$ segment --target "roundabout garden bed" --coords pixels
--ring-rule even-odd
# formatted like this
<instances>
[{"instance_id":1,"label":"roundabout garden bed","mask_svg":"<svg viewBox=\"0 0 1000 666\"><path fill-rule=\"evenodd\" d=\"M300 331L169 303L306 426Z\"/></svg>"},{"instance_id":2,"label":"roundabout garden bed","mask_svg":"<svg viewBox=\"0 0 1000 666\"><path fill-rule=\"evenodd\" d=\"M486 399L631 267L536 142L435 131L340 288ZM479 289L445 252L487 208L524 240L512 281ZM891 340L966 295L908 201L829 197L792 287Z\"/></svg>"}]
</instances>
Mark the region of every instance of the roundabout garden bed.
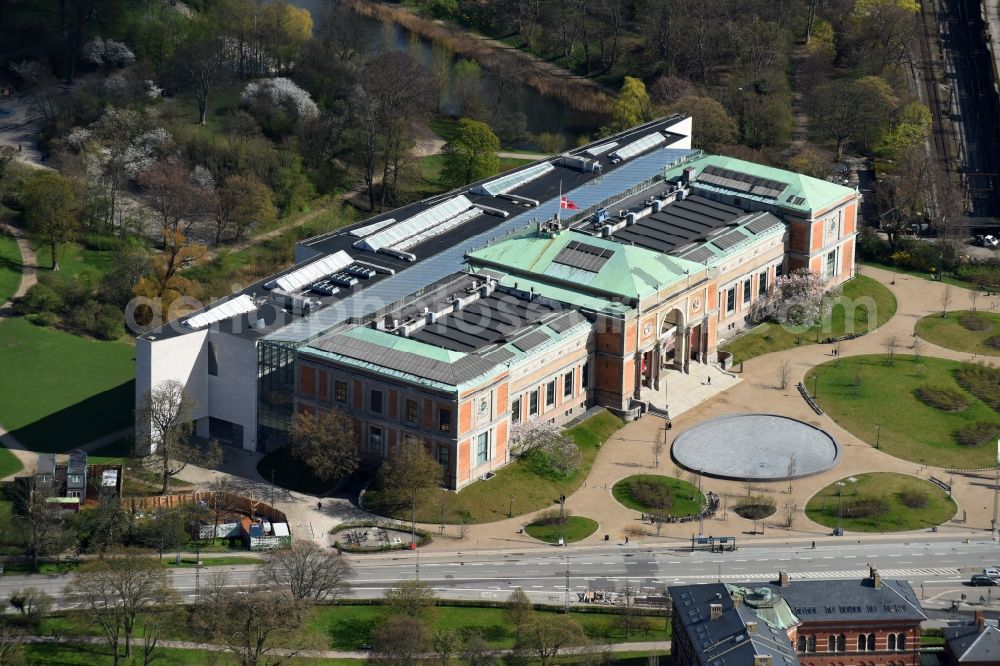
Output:
<instances>
[{"instance_id":1,"label":"roundabout garden bed","mask_svg":"<svg viewBox=\"0 0 1000 666\"><path fill-rule=\"evenodd\" d=\"M624 478L613 485L612 494L615 500L629 508L647 514L653 514L679 516L697 516L706 502L705 496L694 485L673 477L657 475L634 475Z\"/></svg>"},{"instance_id":2,"label":"roundabout garden bed","mask_svg":"<svg viewBox=\"0 0 1000 666\"><path fill-rule=\"evenodd\" d=\"M972 446L959 443L959 433L972 424L999 422L998 415L984 400L994 399L995 375L1000 375L997 369L934 358L915 358L898 353L892 365L887 364L885 355L854 356L826 363L812 369L806 374L805 385L818 391L816 400L822 409L841 426L872 446L877 446L891 455L918 463L959 468L982 468L994 463L994 452L987 446ZM967 406L961 411L944 411L926 404L917 394L922 387L939 387L959 395Z\"/></svg>"},{"instance_id":3,"label":"roundabout garden bed","mask_svg":"<svg viewBox=\"0 0 1000 666\"><path fill-rule=\"evenodd\" d=\"M821 490L807 502L805 513L812 520L831 529L840 526L849 531L872 532L893 532L925 529L953 519L958 507L944 490L926 480L898 473L868 473L840 480L843 485L832 484Z\"/></svg>"},{"instance_id":4,"label":"roundabout garden bed","mask_svg":"<svg viewBox=\"0 0 1000 666\"><path fill-rule=\"evenodd\" d=\"M951 312L944 316L939 313L923 317L916 324L916 332L918 336L927 341L945 348L959 351L996 356L1000 356L1000 314L991 312L966 310Z\"/></svg>"},{"instance_id":5,"label":"roundabout garden bed","mask_svg":"<svg viewBox=\"0 0 1000 666\"><path fill-rule=\"evenodd\" d=\"M525 533L534 538L547 543L557 544L561 535L566 543L571 543L585 539L597 531L599 524L594 520L588 517L567 515L561 522L557 510L551 510L524 528Z\"/></svg>"},{"instance_id":6,"label":"roundabout garden bed","mask_svg":"<svg viewBox=\"0 0 1000 666\"><path fill-rule=\"evenodd\" d=\"M755 496L744 498L737 502L733 507L733 512L745 519L754 521L766 519L776 513L776 506L773 499L765 496Z\"/></svg>"}]
</instances>

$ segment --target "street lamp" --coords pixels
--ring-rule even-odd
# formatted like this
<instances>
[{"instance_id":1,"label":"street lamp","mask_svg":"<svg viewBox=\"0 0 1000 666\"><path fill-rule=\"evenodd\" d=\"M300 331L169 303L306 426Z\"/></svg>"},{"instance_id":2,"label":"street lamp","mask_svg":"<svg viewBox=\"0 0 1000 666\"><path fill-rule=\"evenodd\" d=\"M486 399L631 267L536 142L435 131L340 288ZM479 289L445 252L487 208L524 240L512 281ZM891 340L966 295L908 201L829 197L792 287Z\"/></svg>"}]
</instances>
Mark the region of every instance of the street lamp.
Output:
<instances>
[{"instance_id":1,"label":"street lamp","mask_svg":"<svg viewBox=\"0 0 1000 666\"><path fill-rule=\"evenodd\" d=\"M876 432L876 441L875 445L876 449L879 449L880 437L880 424L876 424L875 428Z\"/></svg>"},{"instance_id":2,"label":"street lamp","mask_svg":"<svg viewBox=\"0 0 1000 666\"><path fill-rule=\"evenodd\" d=\"M814 384L813 397L814 401L817 398L818 392L818 372L814 374Z\"/></svg>"},{"instance_id":3,"label":"street lamp","mask_svg":"<svg viewBox=\"0 0 1000 666\"><path fill-rule=\"evenodd\" d=\"M509 497L509 505L508 518L512 518L512 507L514 499L514 495L512 493Z\"/></svg>"},{"instance_id":4,"label":"street lamp","mask_svg":"<svg viewBox=\"0 0 1000 666\"><path fill-rule=\"evenodd\" d=\"M839 481L834 484L838 487L838 498L839 502L838 517L837 530L839 536L842 532L842 506L843 488L846 484L843 482Z\"/></svg>"}]
</instances>

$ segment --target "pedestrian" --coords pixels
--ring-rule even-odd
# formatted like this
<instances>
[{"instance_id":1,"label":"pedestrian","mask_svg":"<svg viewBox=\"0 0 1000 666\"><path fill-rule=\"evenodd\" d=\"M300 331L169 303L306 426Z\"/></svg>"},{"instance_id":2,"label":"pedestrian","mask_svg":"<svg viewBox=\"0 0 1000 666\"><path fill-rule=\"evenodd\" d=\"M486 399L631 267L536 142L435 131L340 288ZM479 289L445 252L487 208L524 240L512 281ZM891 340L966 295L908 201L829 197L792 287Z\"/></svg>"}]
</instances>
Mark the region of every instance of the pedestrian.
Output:
<instances>
[{"instance_id":1,"label":"pedestrian","mask_svg":"<svg viewBox=\"0 0 1000 666\"><path fill-rule=\"evenodd\" d=\"M22 146L19 142L18 147L18 151L19 153L22 152Z\"/></svg>"},{"instance_id":2,"label":"pedestrian","mask_svg":"<svg viewBox=\"0 0 1000 666\"><path fill-rule=\"evenodd\" d=\"M629 543L629 537L627 536L625 536L625 545L628 545Z\"/></svg>"},{"instance_id":3,"label":"pedestrian","mask_svg":"<svg viewBox=\"0 0 1000 666\"><path fill-rule=\"evenodd\" d=\"M317 506L318 510L322 510L322 503L320 500L318 503L317 501Z\"/></svg>"},{"instance_id":4,"label":"pedestrian","mask_svg":"<svg viewBox=\"0 0 1000 666\"><path fill-rule=\"evenodd\" d=\"M815 549L816 547L816 543L813 539L812 544L812 549Z\"/></svg>"},{"instance_id":5,"label":"pedestrian","mask_svg":"<svg viewBox=\"0 0 1000 666\"><path fill-rule=\"evenodd\" d=\"M667 430L671 430L672 428L672 422L669 418L666 423L666 428Z\"/></svg>"},{"instance_id":6,"label":"pedestrian","mask_svg":"<svg viewBox=\"0 0 1000 666\"><path fill-rule=\"evenodd\" d=\"M707 383L710 387L711 385L711 376L707 376Z\"/></svg>"}]
</instances>

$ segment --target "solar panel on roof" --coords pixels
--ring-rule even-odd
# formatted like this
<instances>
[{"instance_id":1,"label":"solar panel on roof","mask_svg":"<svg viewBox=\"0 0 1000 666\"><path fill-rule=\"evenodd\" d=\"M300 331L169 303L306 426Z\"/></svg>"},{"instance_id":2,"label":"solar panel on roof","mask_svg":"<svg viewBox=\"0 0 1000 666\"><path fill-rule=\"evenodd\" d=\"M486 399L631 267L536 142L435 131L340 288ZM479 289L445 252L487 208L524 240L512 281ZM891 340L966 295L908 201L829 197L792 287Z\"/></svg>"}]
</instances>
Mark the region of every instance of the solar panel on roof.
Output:
<instances>
[{"instance_id":1,"label":"solar panel on roof","mask_svg":"<svg viewBox=\"0 0 1000 666\"><path fill-rule=\"evenodd\" d=\"M285 291L291 292L313 283L328 275L339 271L354 262L349 254L341 250L290 272L265 284L266 288L270 289L279 288Z\"/></svg>"},{"instance_id":2,"label":"solar panel on roof","mask_svg":"<svg viewBox=\"0 0 1000 666\"><path fill-rule=\"evenodd\" d=\"M640 154L666 142L666 137L659 132L654 132L628 144L618 149L609 156L621 160L625 160Z\"/></svg>"},{"instance_id":3,"label":"solar panel on roof","mask_svg":"<svg viewBox=\"0 0 1000 666\"><path fill-rule=\"evenodd\" d=\"M788 184L780 181L754 176L741 172L712 165L708 165L698 176L696 180L759 196L777 198L788 188Z\"/></svg>"},{"instance_id":4,"label":"solar panel on roof","mask_svg":"<svg viewBox=\"0 0 1000 666\"><path fill-rule=\"evenodd\" d=\"M730 232L714 238L710 241L724 251L733 247L746 240L746 237L738 231L730 231Z\"/></svg>"},{"instance_id":5,"label":"solar panel on roof","mask_svg":"<svg viewBox=\"0 0 1000 666\"><path fill-rule=\"evenodd\" d=\"M376 252L385 247L397 247L400 243L419 235L430 237L446 230L441 228L441 224L450 220L469 210L474 205L465 195L458 195L428 208L417 214L400 222L382 229L355 242L353 246L357 248Z\"/></svg>"},{"instance_id":6,"label":"solar panel on roof","mask_svg":"<svg viewBox=\"0 0 1000 666\"><path fill-rule=\"evenodd\" d=\"M256 305L250 295L242 294L240 296L210 308L206 311L193 316L183 322L186 326L196 329L239 315L250 312L256 309Z\"/></svg>"},{"instance_id":7,"label":"solar panel on roof","mask_svg":"<svg viewBox=\"0 0 1000 666\"><path fill-rule=\"evenodd\" d=\"M755 234L759 234L776 226L781 226L782 223L777 219L769 215L765 215L751 221L744 227Z\"/></svg>"},{"instance_id":8,"label":"solar panel on roof","mask_svg":"<svg viewBox=\"0 0 1000 666\"><path fill-rule=\"evenodd\" d=\"M597 273L614 253L613 250L598 247L577 241L571 241L558 253L553 262L574 267L591 272Z\"/></svg>"},{"instance_id":9,"label":"solar panel on roof","mask_svg":"<svg viewBox=\"0 0 1000 666\"><path fill-rule=\"evenodd\" d=\"M538 178L554 170L553 164L547 162L543 162L513 172L474 187L470 190L475 193L493 196L504 194Z\"/></svg>"},{"instance_id":10,"label":"solar panel on roof","mask_svg":"<svg viewBox=\"0 0 1000 666\"><path fill-rule=\"evenodd\" d=\"M548 335L543 331L539 330L535 330L514 341L513 345L519 349L526 352L547 342L549 339Z\"/></svg>"},{"instance_id":11,"label":"solar panel on roof","mask_svg":"<svg viewBox=\"0 0 1000 666\"><path fill-rule=\"evenodd\" d=\"M683 258L692 261L699 263L703 263L708 260L714 257L715 253L709 248L703 246L698 248L683 256Z\"/></svg>"}]
</instances>

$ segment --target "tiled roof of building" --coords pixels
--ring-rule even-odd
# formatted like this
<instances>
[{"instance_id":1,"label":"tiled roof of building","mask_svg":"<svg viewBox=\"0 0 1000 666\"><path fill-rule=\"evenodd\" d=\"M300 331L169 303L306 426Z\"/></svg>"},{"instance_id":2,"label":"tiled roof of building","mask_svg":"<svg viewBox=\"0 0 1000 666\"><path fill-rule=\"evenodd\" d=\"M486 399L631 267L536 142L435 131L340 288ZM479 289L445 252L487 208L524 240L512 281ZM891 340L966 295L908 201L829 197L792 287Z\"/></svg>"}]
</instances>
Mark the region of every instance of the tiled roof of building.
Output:
<instances>
[{"instance_id":1,"label":"tiled roof of building","mask_svg":"<svg viewBox=\"0 0 1000 666\"><path fill-rule=\"evenodd\" d=\"M708 167L735 172L740 180L747 180L747 189L734 189L724 184L729 179L711 178L711 182L700 180L695 185L704 189L731 193L776 204L786 209L808 213L819 212L848 197L856 195L856 191L851 188L827 181L785 170L724 156L712 155L703 157L669 171L665 174L669 180L681 177L684 168L695 167L696 179ZM777 196L771 196L776 190L769 186L774 183L785 185ZM768 187L754 186L752 179L765 180Z\"/></svg>"},{"instance_id":2,"label":"tiled roof of building","mask_svg":"<svg viewBox=\"0 0 1000 666\"><path fill-rule=\"evenodd\" d=\"M727 586L722 583L670 586L669 592L673 602L674 614L697 654L697 664L708 666L745 666L754 662L754 656L771 655L773 666L794 666L800 663L784 631L771 626L762 620L744 604L735 605ZM716 618L712 617L711 604L718 604L721 608Z\"/></svg>"},{"instance_id":3,"label":"tiled roof of building","mask_svg":"<svg viewBox=\"0 0 1000 666\"><path fill-rule=\"evenodd\" d=\"M640 247L630 246L570 230L564 230L555 234L537 233L533 228L469 253L468 257L471 264L498 268L544 282L566 285L586 293L635 299L644 297L687 278L691 274L702 270L703 266L684 259L670 257Z\"/></svg>"},{"instance_id":4,"label":"tiled roof of building","mask_svg":"<svg viewBox=\"0 0 1000 666\"><path fill-rule=\"evenodd\" d=\"M820 621L841 621L847 619L870 620L896 620L923 621L926 617L912 588L906 580L882 579L879 587L875 587L871 578L791 581L788 586L782 588L778 582L770 582L766 584L773 592L781 595L798 618L805 622ZM763 587L759 584L746 583L743 587Z\"/></svg>"},{"instance_id":5,"label":"tiled roof of building","mask_svg":"<svg viewBox=\"0 0 1000 666\"><path fill-rule=\"evenodd\" d=\"M1000 664L1000 630L994 626L986 624L981 632L977 625L960 626L943 628L943 635L949 650L960 664Z\"/></svg>"}]
</instances>

